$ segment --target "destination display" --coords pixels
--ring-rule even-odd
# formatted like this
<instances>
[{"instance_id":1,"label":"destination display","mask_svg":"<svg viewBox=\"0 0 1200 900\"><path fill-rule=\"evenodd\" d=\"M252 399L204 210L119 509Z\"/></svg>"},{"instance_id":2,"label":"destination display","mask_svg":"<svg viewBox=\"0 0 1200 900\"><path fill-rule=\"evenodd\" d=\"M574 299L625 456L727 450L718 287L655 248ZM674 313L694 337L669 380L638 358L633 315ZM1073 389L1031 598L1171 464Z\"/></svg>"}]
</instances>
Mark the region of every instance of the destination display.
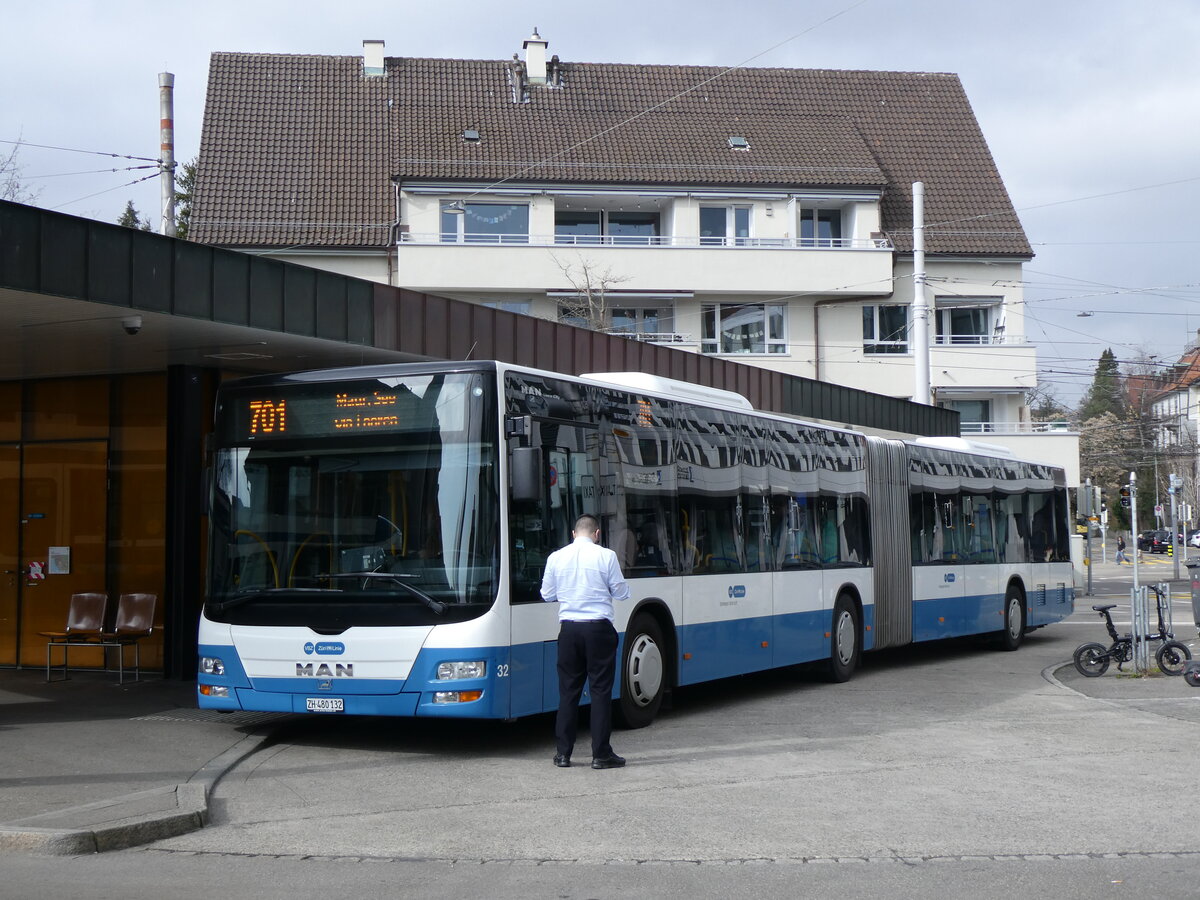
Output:
<instances>
[{"instance_id":1,"label":"destination display","mask_svg":"<svg viewBox=\"0 0 1200 900\"><path fill-rule=\"evenodd\" d=\"M461 393L461 386L418 384L419 395L407 384L383 385L377 381L364 383L272 386L260 393L240 392L226 397L219 416L219 428L224 439L234 442L396 433L439 429L439 416L452 411L455 404L445 402L444 392Z\"/></svg>"}]
</instances>

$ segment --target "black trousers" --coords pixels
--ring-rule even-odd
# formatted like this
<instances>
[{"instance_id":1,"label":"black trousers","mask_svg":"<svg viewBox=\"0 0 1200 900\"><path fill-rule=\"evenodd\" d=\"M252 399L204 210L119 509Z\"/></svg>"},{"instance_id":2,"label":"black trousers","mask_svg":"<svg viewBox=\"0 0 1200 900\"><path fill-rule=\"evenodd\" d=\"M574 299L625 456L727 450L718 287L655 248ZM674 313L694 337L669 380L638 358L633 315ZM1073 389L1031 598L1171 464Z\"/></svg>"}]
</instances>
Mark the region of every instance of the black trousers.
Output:
<instances>
[{"instance_id":1,"label":"black trousers","mask_svg":"<svg viewBox=\"0 0 1200 900\"><path fill-rule=\"evenodd\" d=\"M612 723L612 708L611 699L615 673L618 636L613 624L606 619L579 622L565 621L560 623L557 664L559 683L560 700L556 721L557 754L571 756L576 738L579 707L585 680L590 684L591 708L590 728L593 758L603 758L613 754L610 742Z\"/></svg>"}]
</instances>

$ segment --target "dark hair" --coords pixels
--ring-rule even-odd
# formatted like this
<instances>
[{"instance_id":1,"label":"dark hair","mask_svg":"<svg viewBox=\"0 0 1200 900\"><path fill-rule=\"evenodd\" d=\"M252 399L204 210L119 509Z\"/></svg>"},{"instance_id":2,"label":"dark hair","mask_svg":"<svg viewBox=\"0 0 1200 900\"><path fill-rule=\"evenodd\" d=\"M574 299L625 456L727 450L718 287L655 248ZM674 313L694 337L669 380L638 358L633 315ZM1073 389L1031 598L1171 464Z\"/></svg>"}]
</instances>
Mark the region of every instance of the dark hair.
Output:
<instances>
[{"instance_id":1,"label":"dark hair","mask_svg":"<svg viewBox=\"0 0 1200 900\"><path fill-rule=\"evenodd\" d=\"M574 533L578 534L582 533L590 536L600 529L600 524L596 517L589 514L584 514L579 517L576 522L574 528Z\"/></svg>"}]
</instances>

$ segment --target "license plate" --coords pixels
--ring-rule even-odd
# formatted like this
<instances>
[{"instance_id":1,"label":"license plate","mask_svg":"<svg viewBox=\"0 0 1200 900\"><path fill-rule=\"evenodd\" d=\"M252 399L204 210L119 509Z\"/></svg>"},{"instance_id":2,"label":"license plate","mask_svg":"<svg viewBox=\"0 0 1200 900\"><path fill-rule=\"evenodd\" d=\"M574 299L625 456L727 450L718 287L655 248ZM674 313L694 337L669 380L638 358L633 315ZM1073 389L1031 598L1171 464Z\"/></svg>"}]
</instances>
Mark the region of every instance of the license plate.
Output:
<instances>
[{"instance_id":1,"label":"license plate","mask_svg":"<svg viewBox=\"0 0 1200 900\"><path fill-rule=\"evenodd\" d=\"M318 698L306 698L306 709L310 712L344 712L344 702L343 698L323 697Z\"/></svg>"}]
</instances>

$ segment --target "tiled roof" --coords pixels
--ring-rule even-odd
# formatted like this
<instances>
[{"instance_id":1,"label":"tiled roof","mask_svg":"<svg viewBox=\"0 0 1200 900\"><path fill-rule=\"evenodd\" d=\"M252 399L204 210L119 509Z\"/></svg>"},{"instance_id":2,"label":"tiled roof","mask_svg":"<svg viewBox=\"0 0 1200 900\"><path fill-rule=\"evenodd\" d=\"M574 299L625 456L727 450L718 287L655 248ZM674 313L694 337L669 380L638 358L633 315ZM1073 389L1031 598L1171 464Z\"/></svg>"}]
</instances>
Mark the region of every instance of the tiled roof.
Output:
<instances>
[{"instance_id":1,"label":"tiled roof","mask_svg":"<svg viewBox=\"0 0 1200 900\"><path fill-rule=\"evenodd\" d=\"M391 178L484 181L802 188L867 188L883 191L883 226L901 250L911 249L911 182L926 182L927 249L930 253L1029 256L1030 248L957 76L945 74L788 69L721 69L713 67L567 63L562 88L533 87L529 102L514 104L506 61L387 58L386 77L363 78L360 57L217 53L212 57L191 223L193 240L239 246L386 246L395 212ZM727 139L737 134L748 139L750 151L730 150ZM481 132L478 144L461 140L466 127Z\"/></svg>"},{"instance_id":2,"label":"tiled roof","mask_svg":"<svg viewBox=\"0 0 1200 900\"><path fill-rule=\"evenodd\" d=\"M1200 347L1193 347L1184 353L1182 357L1162 374L1156 381L1153 399L1157 399L1172 393L1185 390L1200 382Z\"/></svg>"}]
</instances>

